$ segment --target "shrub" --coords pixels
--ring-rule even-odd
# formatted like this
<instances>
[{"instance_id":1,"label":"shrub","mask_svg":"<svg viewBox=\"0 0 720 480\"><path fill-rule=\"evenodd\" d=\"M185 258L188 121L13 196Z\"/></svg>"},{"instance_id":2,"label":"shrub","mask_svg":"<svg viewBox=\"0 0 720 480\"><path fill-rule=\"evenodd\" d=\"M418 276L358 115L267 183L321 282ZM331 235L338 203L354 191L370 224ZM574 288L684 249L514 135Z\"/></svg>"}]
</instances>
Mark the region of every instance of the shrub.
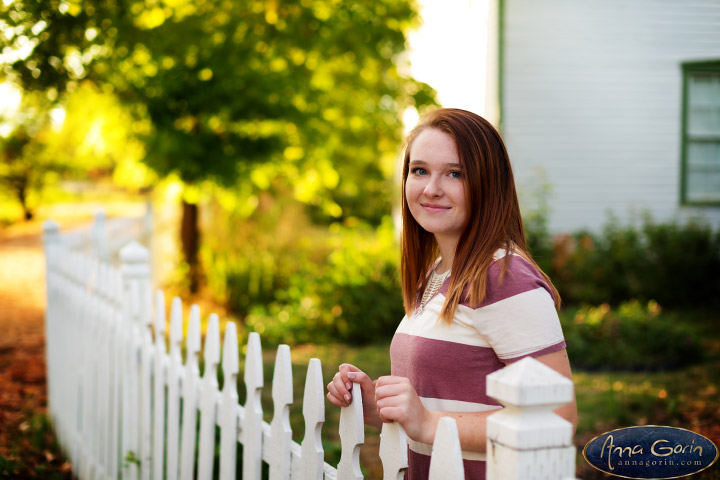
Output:
<instances>
[{"instance_id":1,"label":"shrub","mask_svg":"<svg viewBox=\"0 0 720 480\"><path fill-rule=\"evenodd\" d=\"M262 333L263 341L270 344L338 341L360 344L391 337L404 313L397 272L398 247L395 242L392 222L388 216L377 229L363 224L346 227L335 225L324 231L324 235L276 248L263 247L257 244L227 252L208 253L208 263L212 265L211 291L234 313L243 319L248 330ZM310 235L306 230L298 236Z\"/></svg>"},{"instance_id":2,"label":"shrub","mask_svg":"<svg viewBox=\"0 0 720 480\"><path fill-rule=\"evenodd\" d=\"M596 307L586 306L567 310L560 317L566 339L568 354L573 365L587 369L635 370L675 368L696 362L701 358L699 344L693 332L683 324L677 314L664 313L656 301L650 301L644 304L635 300L621 304L615 310L606 303Z\"/></svg>"},{"instance_id":3,"label":"shrub","mask_svg":"<svg viewBox=\"0 0 720 480\"><path fill-rule=\"evenodd\" d=\"M622 226L612 219L599 234L583 232L572 235L560 235L555 238L553 260L549 273L566 303L616 304L632 299L647 301L654 299L666 306L674 307L706 305L716 299L720 286L720 232L715 232L706 224L694 221L683 224L672 222L656 224L647 218L639 228L631 226Z\"/></svg>"}]
</instances>

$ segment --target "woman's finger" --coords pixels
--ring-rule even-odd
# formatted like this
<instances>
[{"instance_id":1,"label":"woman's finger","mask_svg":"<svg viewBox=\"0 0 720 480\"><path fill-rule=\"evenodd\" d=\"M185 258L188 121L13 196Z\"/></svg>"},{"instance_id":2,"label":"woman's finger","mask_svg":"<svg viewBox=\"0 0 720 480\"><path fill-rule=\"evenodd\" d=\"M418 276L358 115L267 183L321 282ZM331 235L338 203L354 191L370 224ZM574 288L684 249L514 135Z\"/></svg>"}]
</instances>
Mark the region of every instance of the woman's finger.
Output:
<instances>
[{"instance_id":1,"label":"woman's finger","mask_svg":"<svg viewBox=\"0 0 720 480\"><path fill-rule=\"evenodd\" d=\"M330 382L327 386L328 392L327 397L330 402L338 406L346 406L346 404L342 394L338 392L338 391L333 382Z\"/></svg>"},{"instance_id":2,"label":"woman's finger","mask_svg":"<svg viewBox=\"0 0 720 480\"><path fill-rule=\"evenodd\" d=\"M350 383L350 389L347 388L347 384L343 381L342 377L338 371L334 377L332 382L328 383L328 390L331 391L341 404L341 406L345 406L349 405L352 400L352 396L351 391L352 386Z\"/></svg>"},{"instance_id":3,"label":"woman's finger","mask_svg":"<svg viewBox=\"0 0 720 480\"><path fill-rule=\"evenodd\" d=\"M411 395L412 387L406 378L398 377L380 377L375 386L375 396L378 401L383 398L402 395Z\"/></svg>"}]
</instances>

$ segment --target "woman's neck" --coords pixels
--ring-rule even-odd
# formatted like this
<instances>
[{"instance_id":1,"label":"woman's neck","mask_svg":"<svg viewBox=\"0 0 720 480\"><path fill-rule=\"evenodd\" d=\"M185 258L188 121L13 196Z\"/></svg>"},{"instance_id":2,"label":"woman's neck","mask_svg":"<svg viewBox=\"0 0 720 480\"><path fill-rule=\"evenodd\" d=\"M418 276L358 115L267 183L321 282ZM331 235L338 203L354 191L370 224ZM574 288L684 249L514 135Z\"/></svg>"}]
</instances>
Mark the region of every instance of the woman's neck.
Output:
<instances>
[{"instance_id":1,"label":"woman's neck","mask_svg":"<svg viewBox=\"0 0 720 480\"><path fill-rule=\"evenodd\" d=\"M440 251L441 259L435 270L438 274L444 273L452 267L456 250L458 239L456 238L446 238L436 235L435 236Z\"/></svg>"}]
</instances>

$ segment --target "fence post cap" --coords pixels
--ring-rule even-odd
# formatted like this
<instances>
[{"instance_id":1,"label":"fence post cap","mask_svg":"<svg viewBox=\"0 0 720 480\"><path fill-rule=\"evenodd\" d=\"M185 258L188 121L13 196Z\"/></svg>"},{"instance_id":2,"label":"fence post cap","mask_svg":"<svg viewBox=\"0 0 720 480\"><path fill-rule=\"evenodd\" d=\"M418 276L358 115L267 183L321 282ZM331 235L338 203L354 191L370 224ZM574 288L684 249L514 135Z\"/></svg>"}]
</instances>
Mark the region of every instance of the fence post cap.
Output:
<instances>
[{"instance_id":1,"label":"fence post cap","mask_svg":"<svg viewBox=\"0 0 720 480\"><path fill-rule=\"evenodd\" d=\"M43 232L45 239L59 235L60 231L59 225L53 219L49 219L44 222L42 226Z\"/></svg>"},{"instance_id":2,"label":"fence post cap","mask_svg":"<svg viewBox=\"0 0 720 480\"><path fill-rule=\"evenodd\" d=\"M238 341L236 325L231 321L226 323L223 342L222 359L222 367L225 378L229 378L231 374L237 374L239 370Z\"/></svg>"},{"instance_id":3,"label":"fence post cap","mask_svg":"<svg viewBox=\"0 0 720 480\"><path fill-rule=\"evenodd\" d=\"M530 357L525 358L487 376L487 394L507 405L523 406L563 404L571 401L573 393L573 384L571 380L544 364Z\"/></svg>"},{"instance_id":4,"label":"fence post cap","mask_svg":"<svg viewBox=\"0 0 720 480\"><path fill-rule=\"evenodd\" d=\"M120 251L120 258L123 263L144 263L150 261L150 255L148 249L144 247L137 242L134 241L124 247Z\"/></svg>"}]
</instances>

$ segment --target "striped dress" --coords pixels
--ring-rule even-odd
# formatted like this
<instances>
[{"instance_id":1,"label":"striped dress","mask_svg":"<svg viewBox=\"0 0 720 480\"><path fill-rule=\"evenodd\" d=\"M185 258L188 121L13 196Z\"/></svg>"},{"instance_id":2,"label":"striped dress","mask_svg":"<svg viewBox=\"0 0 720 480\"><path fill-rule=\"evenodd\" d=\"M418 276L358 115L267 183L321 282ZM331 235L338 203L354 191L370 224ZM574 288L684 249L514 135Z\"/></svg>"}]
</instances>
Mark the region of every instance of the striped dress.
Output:
<instances>
[{"instance_id":1,"label":"striped dress","mask_svg":"<svg viewBox=\"0 0 720 480\"><path fill-rule=\"evenodd\" d=\"M478 412L501 408L499 403L486 395L486 376L512 362L528 356L537 356L557 351L566 347L549 286L534 266L518 255L511 255L509 266L500 283L499 278L504 255L503 249L495 254L495 261L489 269L486 297L479 306L459 303L451 326L441 323L439 317L450 282L449 277L422 310L402 320L393 338L390 350L392 375L409 378L425 407L430 410L461 412ZM408 480L428 479L431 445L410 440ZM466 479L485 479L485 454L463 451Z\"/></svg>"}]
</instances>

